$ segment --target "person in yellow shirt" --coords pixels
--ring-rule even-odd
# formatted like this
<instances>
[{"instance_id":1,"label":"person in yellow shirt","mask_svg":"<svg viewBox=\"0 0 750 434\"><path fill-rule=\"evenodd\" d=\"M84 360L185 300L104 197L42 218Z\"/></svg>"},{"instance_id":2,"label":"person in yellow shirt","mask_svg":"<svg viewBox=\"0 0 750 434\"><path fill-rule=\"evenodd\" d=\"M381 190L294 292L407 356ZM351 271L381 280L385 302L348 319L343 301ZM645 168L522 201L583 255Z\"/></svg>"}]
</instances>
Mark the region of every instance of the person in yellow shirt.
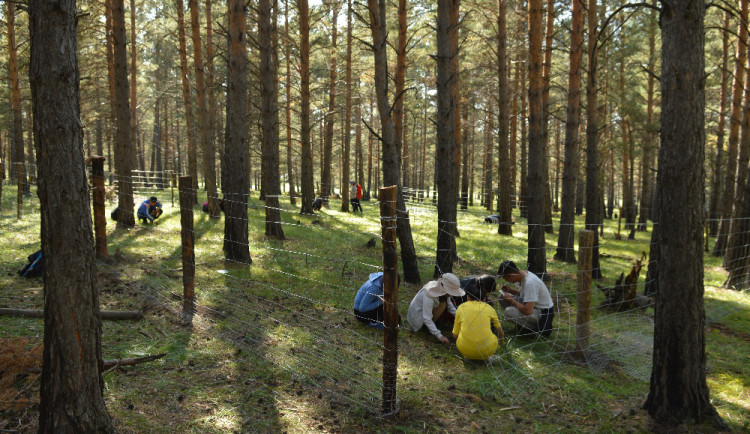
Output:
<instances>
[{"instance_id":1,"label":"person in yellow shirt","mask_svg":"<svg viewBox=\"0 0 750 434\"><path fill-rule=\"evenodd\" d=\"M488 360L498 348L498 344L503 345L504 334L499 321L497 313L493 307L487 303L487 289L480 283L467 290L468 300L460 305L456 312L453 333L459 351L466 359L477 360ZM495 329L494 335L492 329L493 325Z\"/></svg>"}]
</instances>

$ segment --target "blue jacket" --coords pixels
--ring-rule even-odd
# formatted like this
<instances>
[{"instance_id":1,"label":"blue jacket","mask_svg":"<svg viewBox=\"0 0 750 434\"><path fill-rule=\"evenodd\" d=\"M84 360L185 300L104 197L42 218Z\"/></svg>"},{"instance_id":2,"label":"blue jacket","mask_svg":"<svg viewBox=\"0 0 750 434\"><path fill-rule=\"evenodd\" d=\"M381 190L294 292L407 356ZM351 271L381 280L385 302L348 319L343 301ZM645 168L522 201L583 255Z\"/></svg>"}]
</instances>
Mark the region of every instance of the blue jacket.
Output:
<instances>
[{"instance_id":1,"label":"blue jacket","mask_svg":"<svg viewBox=\"0 0 750 434\"><path fill-rule=\"evenodd\" d=\"M150 214L151 208L150 202L147 198L139 207L137 213L137 217L140 219L147 219L152 222L155 218ZM162 205L160 201L157 201L153 208L162 208Z\"/></svg>"},{"instance_id":2,"label":"blue jacket","mask_svg":"<svg viewBox=\"0 0 750 434\"><path fill-rule=\"evenodd\" d=\"M381 298L383 295L383 272L377 272L369 275L368 281L363 284L356 295L353 308L361 312L366 312L376 309L384 303Z\"/></svg>"}]
</instances>

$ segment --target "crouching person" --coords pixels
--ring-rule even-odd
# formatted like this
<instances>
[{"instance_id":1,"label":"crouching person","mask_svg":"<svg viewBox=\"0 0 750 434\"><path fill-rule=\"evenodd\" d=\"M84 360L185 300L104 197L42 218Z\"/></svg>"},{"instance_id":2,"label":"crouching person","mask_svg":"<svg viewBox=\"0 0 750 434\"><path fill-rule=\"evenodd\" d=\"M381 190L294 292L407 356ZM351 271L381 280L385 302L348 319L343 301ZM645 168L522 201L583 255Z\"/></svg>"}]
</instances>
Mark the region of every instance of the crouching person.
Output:
<instances>
[{"instance_id":1,"label":"crouching person","mask_svg":"<svg viewBox=\"0 0 750 434\"><path fill-rule=\"evenodd\" d=\"M159 202L156 196L152 196L147 200L142 203L139 207L137 213L138 219L144 223L153 223L155 219L159 218L163 211L161 202Z\"/></svg>"},{"instance_id":2,"label":"crouching person","mask_svg":"<svg viewBox=\"0 0 750 434\"><path fill-rule=\"evenodd\" d=\"M449 344L451 339L442 335L436 324L442 321L449 322L455 316L456 308L450 300L449 296L461 297L466 293L460 286L459 278L450 272L435 280L427 283L415 296L410 304L407 316L407 321L414 332L419 331L423 326L442 343Z\"/></svg>"},{"instance_id":3,"label":"crouching person","mask_svg":"<svg viewBox=\"0 0 750 434\"><path fill-rule=\"evenodd\" d=\"M481 285L474 285L466 290L467 300L458 307L455 318L453 334L458 350L466 359L477 360L488 360L498 348L498 344L503 345L504 334L499 321L497 313L493 307L487 303L487 294Z\"/></svg>"},{"instance_id":4,"label":"crouching person","mask_svg":"<svg viewBox=\"0 0 750 434\"><path fill-rule=\"evenodd\" d=\"M520 270L513 261L503 261L499 267L498 274L505 280L513 285L502 285L503 292L501 304L504 308L506 319L515 323L522 334L531 333L547 336L551 333L554 314L554 304L548 289L541 279L532 272Z\"/></svg>"},{"instance_id":5,"label":"crouching person","mask_svg":"<svg viewBox=\"0 0 750 434\"><path fill-rule=\"evenodd\" d=\"M369 279L363 284L355 296L354 305L354 315L357 320L364 323L368 326L384 330L383 318L384 318L383 298L384 294L383 287L383 271L369 274Z\"/></svg>"}]
</instances>

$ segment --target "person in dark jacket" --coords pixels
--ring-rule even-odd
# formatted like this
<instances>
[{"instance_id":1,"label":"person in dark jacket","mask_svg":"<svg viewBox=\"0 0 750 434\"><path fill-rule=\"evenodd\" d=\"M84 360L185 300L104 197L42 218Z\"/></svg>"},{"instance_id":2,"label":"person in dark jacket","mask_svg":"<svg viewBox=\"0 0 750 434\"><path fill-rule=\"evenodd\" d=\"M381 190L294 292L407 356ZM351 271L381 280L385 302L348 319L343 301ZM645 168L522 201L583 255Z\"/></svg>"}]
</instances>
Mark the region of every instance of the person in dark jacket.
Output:
<instances>
[{"instance_id":1,"label":"person in dark jacket","mask_svg":"<svg viewBox=\"0 0 750 434\"><path fill-rule=\"evenodd\" d=\"M159 202L156 196L152 196L147 200L142 203L139 207L137 213L138 219L144 223L153 223L155 219L159 218L163 211L161 202Z\"/></svg>"}]
</instances>

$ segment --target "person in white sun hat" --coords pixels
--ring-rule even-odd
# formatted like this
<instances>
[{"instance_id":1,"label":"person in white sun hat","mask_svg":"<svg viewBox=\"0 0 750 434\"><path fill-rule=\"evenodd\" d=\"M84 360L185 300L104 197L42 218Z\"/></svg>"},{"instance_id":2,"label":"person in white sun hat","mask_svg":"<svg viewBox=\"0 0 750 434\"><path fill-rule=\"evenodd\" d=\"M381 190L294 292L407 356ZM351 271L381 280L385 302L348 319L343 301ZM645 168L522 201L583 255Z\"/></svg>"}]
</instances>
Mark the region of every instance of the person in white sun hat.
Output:
<instances>
[{"instance_id":1,"label":"person in white sun hat","mask_svg":"<svg viewBox=\"0 0 750 434\"><path fill-rule=\"evenodd\" d=\"M459 297L465 294L464 290L461 288L459 278L451 273L447 273L436 280L429 282L423 286L413 299L410 304L407 316L407 321L414 332L418 331L425 325L430 333L438 339L441 343L450 344L450 339L442 334L435 324L447 312L451 317L455 316L456 308L447 296L454 296Z\"/></svg>"}]
</instances>

